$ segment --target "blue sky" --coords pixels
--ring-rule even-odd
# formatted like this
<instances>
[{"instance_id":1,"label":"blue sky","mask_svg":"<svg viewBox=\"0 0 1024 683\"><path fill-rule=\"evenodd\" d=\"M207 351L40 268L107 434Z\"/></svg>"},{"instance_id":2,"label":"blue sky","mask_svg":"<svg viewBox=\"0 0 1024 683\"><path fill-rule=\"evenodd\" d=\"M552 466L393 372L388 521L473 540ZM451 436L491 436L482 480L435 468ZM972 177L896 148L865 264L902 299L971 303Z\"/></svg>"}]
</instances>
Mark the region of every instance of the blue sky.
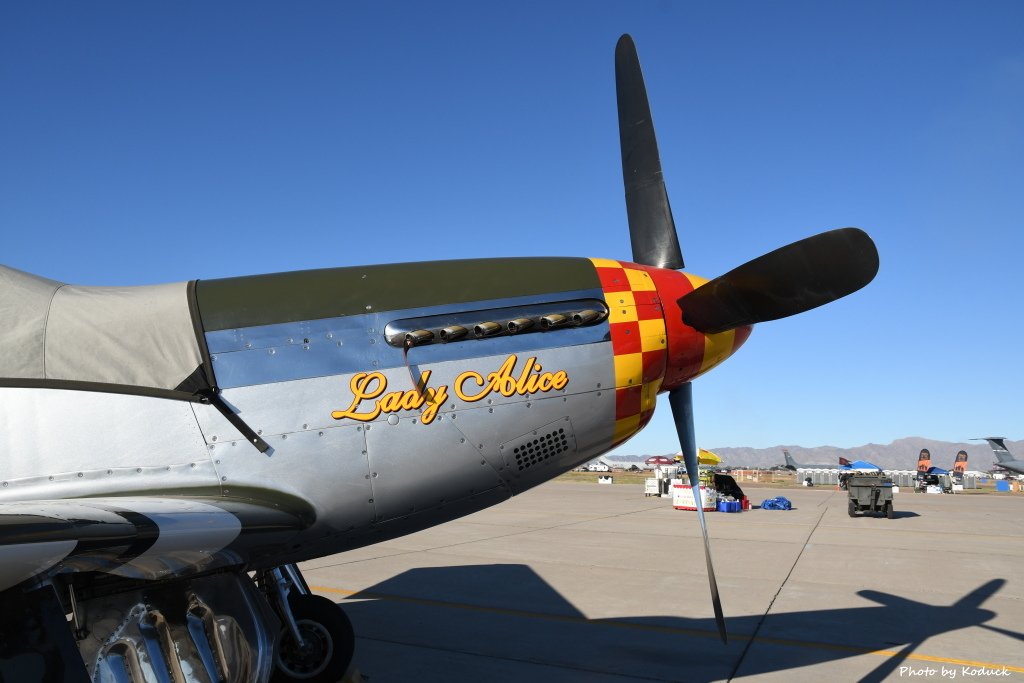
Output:
<instances>
[{"instance_id":1,"label":"blue sky","mask_svg":"<svg viewBox=\"0 0 1024 683\"><path fill-rule=\"evenodd\" d=\"M68 282L95 285L142 284L341 265L511 255L575 255L629 259L615 114L612 50L621 32L634 35L646 75L667 181L688 270L712 278L760 254L823 230L851 225L865 229L878 243L882 270L865 291L803 316L760 325L737 356L694 384L699 444L705 447L795 445L849 447L914 435L956 441L995 433L1023 439L1020 362L1024 193L1024 6L1019 2L651 2L475 3L354 2L6 3L0 6L0 263ZM618 452L667 452L677 449L666 400L651 426Z\"/></svg>"}]
</instances>

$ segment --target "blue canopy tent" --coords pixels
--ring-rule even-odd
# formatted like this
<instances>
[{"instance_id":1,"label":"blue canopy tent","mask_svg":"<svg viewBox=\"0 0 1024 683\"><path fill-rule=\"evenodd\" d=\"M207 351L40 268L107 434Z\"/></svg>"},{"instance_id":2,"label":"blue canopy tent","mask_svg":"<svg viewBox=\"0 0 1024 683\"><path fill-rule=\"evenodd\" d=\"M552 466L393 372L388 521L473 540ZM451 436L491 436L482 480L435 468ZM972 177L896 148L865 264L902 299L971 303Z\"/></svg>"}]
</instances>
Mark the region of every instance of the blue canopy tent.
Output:
<instances>
[{"instance_id":1,"label":"blue canopy tent","mask_svg":"<svg viewBox=\"0 0 1024 683\"><path fill-rule=\"evenodd\" d=\"M881 472L882 470L880 467L867 461L860 460L856 460L843 465L838 468L842 471L864 471Z\"/></svg>"}]
</instances>

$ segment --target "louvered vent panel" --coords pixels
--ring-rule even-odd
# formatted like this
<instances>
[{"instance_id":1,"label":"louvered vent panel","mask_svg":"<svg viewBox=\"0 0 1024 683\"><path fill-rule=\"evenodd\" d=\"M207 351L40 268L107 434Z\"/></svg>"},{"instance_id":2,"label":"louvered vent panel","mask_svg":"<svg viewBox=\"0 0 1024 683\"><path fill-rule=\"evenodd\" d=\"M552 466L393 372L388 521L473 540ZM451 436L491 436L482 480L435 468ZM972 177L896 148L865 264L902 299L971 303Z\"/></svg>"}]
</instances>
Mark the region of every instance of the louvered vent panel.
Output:
<instances>
[{"instance_id":1,"label":"louvered vent panel","mask_svg":"<svg viewBox=\"0 0 1024 683\"><path fill-rule=\"evenodd\" d=\"M548 432L541 431L535 436L529 437L512 446L512 456L515 469L520 472L526 470L569 450L569 436L564 427L559 427Z\"/></svg>"}]
</instances>

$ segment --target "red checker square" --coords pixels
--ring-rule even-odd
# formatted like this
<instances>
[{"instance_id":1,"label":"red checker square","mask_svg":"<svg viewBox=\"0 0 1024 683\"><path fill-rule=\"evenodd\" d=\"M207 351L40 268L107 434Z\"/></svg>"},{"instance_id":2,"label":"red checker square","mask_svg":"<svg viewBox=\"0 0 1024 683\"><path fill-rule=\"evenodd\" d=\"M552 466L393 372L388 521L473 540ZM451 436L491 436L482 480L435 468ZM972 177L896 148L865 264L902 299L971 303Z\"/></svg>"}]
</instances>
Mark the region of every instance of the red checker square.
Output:
<instances>
[{"instance_id":1,"label":"red checker square","mask_svg":"<svg viewBox=\"0 0 1024 683\"><path fill-rule=\"evenodd\" d=\"M638 320L655 320L662 319L663 313L661 306L655 305L637 305L636 310ZM640 293L634 293L635 296Z\"/></svg>"},{"instance_id":2,"label":"red checker square","mask_svg":"<svg viewBox=\"0 0 1024 683\"><path fill-rule=\"evenodd\" d=\"M642 386L616 388L616 420L637 415L641 412Z\"/></svg>"},{"instance_id":3,"label":"red checker square","mask_svg":"<svg viewBox=\"0 0 1024 683\"><path fill-rule=\"evenodd\" d=\"M634 301L638 308L643 307L655 307L658 309L658 313L653 317L659 317L661 313L660 299L656 291L634 291ZM642 314L641 318L645 317Z\"/></svg>"},{"instance_id":4,"label":"red checker square","mask_svg":"<svg viewBox=\"0 0 1024 683\"><path fill-rule=\"evenodd\" d=\"M662 349L644 352L642 352L642 364L643 370L642 381L645 383L654 381L660 379L664 376L666 367L666 352Z\"/></svg>"},{"instance_id":5,"label":"red checker square","mask_svg":"<svg viewBox=\"0 0 1024 683\"><path fill-rule=\"evenodd\" d=\"M639 322L631 322L613 323L609 325L615 355L622 355L636 353L640 353L642 349L642 340L640 334Z\"/></svg>"},{"instance_id":6,"label":"red checker square","mask_svg":"<svg viewBox=\"0 0 1024 683\"><path fill-rule=\"evenodd\" d=\"M599 267L595 269L598 275L603 290L606 292L629 291L630 287L628 279L623 269L619 268L605 268Z\"/></svg>"}]
</instances>

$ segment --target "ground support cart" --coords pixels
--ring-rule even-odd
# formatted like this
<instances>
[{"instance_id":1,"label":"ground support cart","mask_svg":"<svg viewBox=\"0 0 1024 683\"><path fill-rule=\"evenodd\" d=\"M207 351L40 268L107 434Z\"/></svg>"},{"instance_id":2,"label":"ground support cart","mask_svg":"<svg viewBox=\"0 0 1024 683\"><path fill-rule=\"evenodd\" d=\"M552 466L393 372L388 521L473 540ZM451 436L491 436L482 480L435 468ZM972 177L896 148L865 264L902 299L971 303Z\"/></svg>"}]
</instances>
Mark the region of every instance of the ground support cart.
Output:
<instances>
[{"instance_id":1,"label":"ground support cart","mask_svg":"<svg viewBox=\"0 0 1024 683\"><path fill-rule=\"evenodd\" d=\"M892 490L893 484L891 478L876 474L861 474L857 473L845 478L845 487L848 492L848 512L852 518L859 512L873 512L883 514L890 519L894 517L893 506L893 495Z\"/></svg>"}]
</instances>

